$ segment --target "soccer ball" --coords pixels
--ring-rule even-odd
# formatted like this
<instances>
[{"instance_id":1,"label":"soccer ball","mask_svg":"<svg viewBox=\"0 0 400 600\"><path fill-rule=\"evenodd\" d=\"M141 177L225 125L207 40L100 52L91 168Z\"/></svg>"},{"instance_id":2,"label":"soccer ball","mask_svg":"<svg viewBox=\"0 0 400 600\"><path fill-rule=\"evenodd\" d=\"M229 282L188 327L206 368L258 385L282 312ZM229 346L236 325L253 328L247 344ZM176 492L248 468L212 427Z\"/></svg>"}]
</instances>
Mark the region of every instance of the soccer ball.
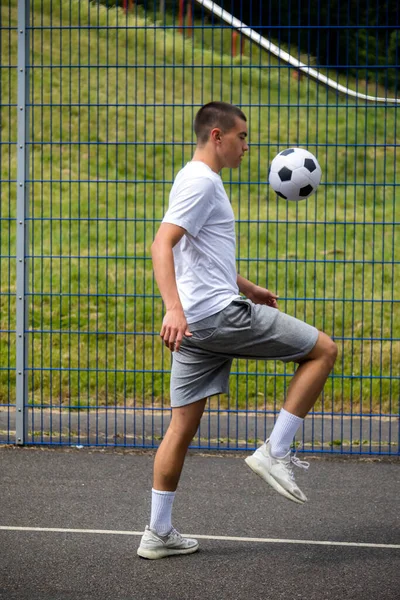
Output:
<instances>
[{"instance_id":1,"label":"soccer ball","mask_svg":"<svg viewBox=\"0 0 400 600\"><path fill-rule=\"evenodd\" d=\"M313 194L319 185L321 177L321 169L317 160L313 154L305 149L301 148L290 148L279 153L273 160L270 167L269 178L269 182L271 186L278 195L285 200L296 201L302 200L307 198Z\"/></svg>"}]
</instances>

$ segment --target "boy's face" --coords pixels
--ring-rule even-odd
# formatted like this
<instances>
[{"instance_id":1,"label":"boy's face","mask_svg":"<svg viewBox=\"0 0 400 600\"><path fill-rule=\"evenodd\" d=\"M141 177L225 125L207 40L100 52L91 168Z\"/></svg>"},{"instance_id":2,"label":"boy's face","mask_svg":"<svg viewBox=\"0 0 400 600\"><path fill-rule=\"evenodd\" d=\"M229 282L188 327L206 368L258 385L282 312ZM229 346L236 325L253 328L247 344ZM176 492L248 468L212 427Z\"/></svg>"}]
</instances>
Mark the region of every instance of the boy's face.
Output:
<instances>
[{"instance_id":1,"label":"boy's face","mask_svg":"<svg viewBox=\"0 0 400 600\"><path fill-rule=\"evenodd\" d=\"M236 118L234 127L230 130L226 132L219 131L217 150L223 167L230 168L238 168L245 153L248 149L248 145L246 140L247 136L247 123L240 118Z\"/></svg>"}]
</instances>

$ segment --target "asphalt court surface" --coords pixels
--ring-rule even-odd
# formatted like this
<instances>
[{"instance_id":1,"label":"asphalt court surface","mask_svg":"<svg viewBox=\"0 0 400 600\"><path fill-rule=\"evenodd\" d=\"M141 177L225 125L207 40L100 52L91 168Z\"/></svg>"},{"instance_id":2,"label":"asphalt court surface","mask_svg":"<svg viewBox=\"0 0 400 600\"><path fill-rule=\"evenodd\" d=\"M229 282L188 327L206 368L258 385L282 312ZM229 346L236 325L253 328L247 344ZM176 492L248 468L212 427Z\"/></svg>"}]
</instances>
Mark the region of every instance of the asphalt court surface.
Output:
<instances>
[{"instance_id":1,"label":"asphalt court surface","mask_svg":"<svg viewBox=\"0 0 400 600\"><path fill-rule=\"evenodd\" d=\"M305 455L299 457L311 462L308 473L296 468L297 481L310 500L302 507L281 497L250 471L243 461L245 454L188 454L174 506L173 523L183 534L200 536L200 551L196 554L154 561L139 559L136 554L141 532L149 519L153 452L63 448L22 448L0 447L0 598L10 600L72 600L223 599L396 600L400 599L400 463L398 458L385 459L327 458Z\"/></svg>"}]
</instances>

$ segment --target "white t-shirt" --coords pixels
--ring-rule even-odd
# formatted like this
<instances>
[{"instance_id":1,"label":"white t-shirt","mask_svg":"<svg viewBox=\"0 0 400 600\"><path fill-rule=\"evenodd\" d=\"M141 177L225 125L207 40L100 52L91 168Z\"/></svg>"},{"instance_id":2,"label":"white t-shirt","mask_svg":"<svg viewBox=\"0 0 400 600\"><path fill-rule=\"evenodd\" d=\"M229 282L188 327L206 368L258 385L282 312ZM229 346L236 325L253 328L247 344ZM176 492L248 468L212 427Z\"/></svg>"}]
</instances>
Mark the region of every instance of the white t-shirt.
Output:
<instances>
[{"instance_id":1,"label":"white t-shirt","mask_svg":"<svg viewBox=\"0 0 400 600\"><path fill-rule=\"evenodd\" d=\"M221 177L201 161L190 161L177 175L170 193L169 206L162 222L178 225L187 232L173 249L176 279L179 294L187 321L190 324L212 315L227 307L232 300L239 297L239 290L237 285L235 220L232 208L222 183Z\"/></svg>"}]
</instances>

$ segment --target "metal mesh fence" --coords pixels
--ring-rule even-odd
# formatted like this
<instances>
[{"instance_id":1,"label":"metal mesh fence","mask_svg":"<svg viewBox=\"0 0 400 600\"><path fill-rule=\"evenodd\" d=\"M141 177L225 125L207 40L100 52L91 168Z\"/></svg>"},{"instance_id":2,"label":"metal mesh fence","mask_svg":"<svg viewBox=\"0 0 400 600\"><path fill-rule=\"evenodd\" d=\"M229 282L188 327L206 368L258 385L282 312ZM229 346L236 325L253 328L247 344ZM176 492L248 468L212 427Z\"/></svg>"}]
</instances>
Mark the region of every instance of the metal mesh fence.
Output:
<instances>
[{"instance_id":1,"label":"metal mesh fence","mask_svg":"<svg viewBox=\"0 0 400 600\"><path fill-rule=\"evenodd\" d=\"M1 417L0 432L1 440L10 443L15 442L15 437L13 424L15 413L15 390L16 358L15 335L16 292L15 281L15 235L17 172L14 148L17 140L16 114L17 110L17 65L16 54L13 50L17 44L17 30L11 16L11 3L3 3L1 9L0 36L1 59L0 69L1 101L0 156L1 177L0 182L0 252L0 369L1 378L0 393L0 405Z\"/></svg>"},{"instance_id":2,"label":"metal mesh fence","mask_svg":"<svg viewBox=\"0 0 400 600\"><path fill-rule=\"evenodd\" d=\"M400 334L395 316L399 275L397 180L399 150L396 142L398 121L397 74L399 35L387 25L398 25L399 14L387 11L373 20L375 5L368 7L368 20L353 24L349 14L333 3L325 21L308 22L290 6L272 19L272 3L199 2L123 3L25 1L1 4L1 255L1 442L92 444L150 447L157 445L169 421L169 354L157 338L164 308L152 276L150 245L168 202L168 196L175 174L191 157L194 148L193 119L201 105L211 100L224 100L239 105L248 117L250 152L240 169L222 174L237 220L238 272L279 294L281 309L325 331L339 345L339 358L322 396L305 422L299 439L310 452L398 453ZM238 360L233 364L229 395L211 398L192 447L226 449L252 448L270 432L294 370L294 365ZM318 157L324 177L315 196L297 204L280 200L267 184L269 163L278 151L295 146L306 147ZM24 300L22 341L17 338L18 285ZM319 48L336 36L336 53L319 54ZM19 360L23 362L22 383L16 400ZM16 79L25 56L26 79ZM339 49L344 43L349 61L344 65ZM17 167L26 175L18 192ZM18 113L17 98L24 99L23 116ZM17 160L16 142L26 138ZM18 243L23 245L23 263L19 265ZM386 35L386 60L380 56Z\"/></svg>"}]
</instances>

